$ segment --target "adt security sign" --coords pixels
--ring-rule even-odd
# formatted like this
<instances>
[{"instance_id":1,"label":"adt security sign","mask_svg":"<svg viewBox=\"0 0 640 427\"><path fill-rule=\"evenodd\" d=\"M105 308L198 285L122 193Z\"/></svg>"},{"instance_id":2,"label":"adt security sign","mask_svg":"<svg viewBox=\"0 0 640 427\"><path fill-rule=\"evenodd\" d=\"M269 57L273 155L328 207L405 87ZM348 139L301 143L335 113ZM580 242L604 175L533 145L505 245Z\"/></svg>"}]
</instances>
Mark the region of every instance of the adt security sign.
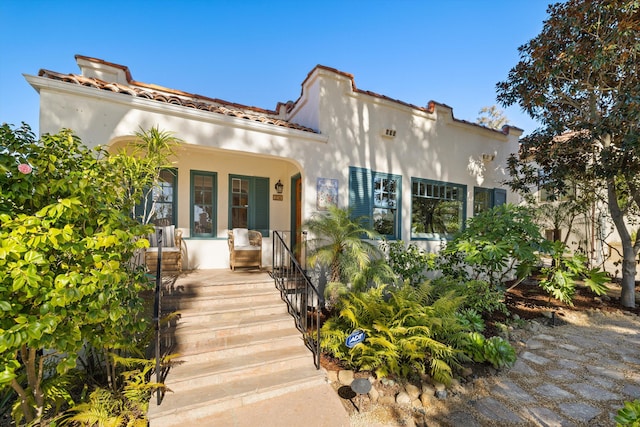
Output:
<instances>
[{"instance_id":1,"label":"adt security sign","mask_svg":"<svg viewBox=\"0 0 640 427\"><path fill-rule=\"evenodd\" d=\"M366 337L364 332L360 330L354 330L347 338L345 343L348 348L352 348L359 343L363 342L364 341Z\"/></svg>"}]
</instances>

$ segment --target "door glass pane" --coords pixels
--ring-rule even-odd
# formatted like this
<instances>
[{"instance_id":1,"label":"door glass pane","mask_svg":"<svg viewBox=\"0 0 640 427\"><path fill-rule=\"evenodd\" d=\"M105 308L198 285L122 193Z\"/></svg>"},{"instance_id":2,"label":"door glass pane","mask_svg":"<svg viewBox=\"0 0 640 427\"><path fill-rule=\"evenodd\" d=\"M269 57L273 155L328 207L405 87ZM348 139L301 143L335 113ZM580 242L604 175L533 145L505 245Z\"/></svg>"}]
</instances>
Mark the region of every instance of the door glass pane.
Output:
<instances>
[{"instance_id":1,"label":"door glass pane","mask_svg":"<svg viewBox=\"0 0 640 427\"><path fill-rule=\"evenodd\" d=\"M194 178L194 224L195 232L199 234L211 234L213 231L212 227L213 191L213 176L196 175Z\"/></svg>"},{"instance_id":2,"label":"door glass pane","mask_svg":"<svg viewBox=\"0 0 640 427\"><path fill-rule=\"evenodd\" d=\"M249 193L249 179L232 178L232 197L231 218L232 228L248 228Z\"/></svg>"}]
</instances>

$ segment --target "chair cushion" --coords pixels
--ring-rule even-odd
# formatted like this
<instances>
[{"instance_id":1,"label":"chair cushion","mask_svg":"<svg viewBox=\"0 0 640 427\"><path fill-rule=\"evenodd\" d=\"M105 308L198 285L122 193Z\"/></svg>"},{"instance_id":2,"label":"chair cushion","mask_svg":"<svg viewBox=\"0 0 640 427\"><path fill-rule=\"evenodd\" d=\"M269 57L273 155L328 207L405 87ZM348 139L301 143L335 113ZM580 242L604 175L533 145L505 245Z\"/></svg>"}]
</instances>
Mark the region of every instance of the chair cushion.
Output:
<instances>
[{"instance_id":1,"label":"chair cushion","mask_svg":"<svg viewBox=\"0 0 640 427\"><path fill-rule=\"evenodd\" d=\"M233 231L234 248L237 248L245 246L250 246L249 236L248 229L244 228L234 228Z\"/></svg>"},{"instance_id":2,"label":"chair cushion","mask_svg":"<svg viewBox=\"0 0 640 427\"><path fill-rule=\"evenodd\" d=\"M163 247L163 253L170 252L179 252L180 250L181 249L175 246L174 246L172 247ZM151 247L147 248L147 252L156 252L158 251L158 247L157 246L155 247Z\"/></svg>"},{"instance_id":3,"label":"chair cushion","mask_svg":"<svg viewBox=\"0 0 640 427\"><path fill-rule=\"evenodd\" d=\"M150 234L148 239L151 247L158 247L157 235L158 230L162 228L162 238L163 248L168 248L175 247L175 225L168 226L161 227L155 226L156 232L151 234Z\"/></svg>"},{"instance_id":4,"label":"chair cushion","mask_svg":"<svg viewBox=\"0 0 640 427\"><path fill-rule=\"evenodd\" d=\"M259 251L261 248L259 246L247 245L240 246L234 245L234 250L237 251Z\"/></svg>"}]
</instances>

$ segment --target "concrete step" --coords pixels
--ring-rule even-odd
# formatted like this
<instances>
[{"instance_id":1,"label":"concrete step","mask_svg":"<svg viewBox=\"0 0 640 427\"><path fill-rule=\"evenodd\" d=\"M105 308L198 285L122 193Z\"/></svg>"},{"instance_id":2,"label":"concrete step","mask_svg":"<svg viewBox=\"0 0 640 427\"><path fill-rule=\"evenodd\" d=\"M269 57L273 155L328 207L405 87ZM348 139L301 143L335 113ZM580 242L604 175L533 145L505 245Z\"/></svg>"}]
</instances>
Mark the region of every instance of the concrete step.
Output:
<instances>
[{"instance_id":1,"label":"concrete step","mask_svg":"<svg viewBox=\"0 0 640 427\"><path fill-rule=\"evenodd\" d=\"M275 287L271 286L266 288L243 288L239 287L229 290L219 290L214 287L210 287L211 291L188 295L182 294L163 295L163 306L174 306L178 308L191 307L196 307L201 305L212 306L228 304L242 304L259 303L262 301L271 301L280 299L280 293Z\"/></svg>"},{"instance_id":2,"label":"concrete step","mask_svg":"<svg viewBox=\"0 0 640 427\"><path fill-rule=\"evenodd\" d=\"M180 355L181 359L186 359L202 361L212 361L238 357L244 354L260 352L298 344L304 346L302 335L294 328L291 329L271 330L250 334L241 334L220 339L210 339L204 336L201 341L195 340L191 340L187 341L178 339L175 342L176 346L172 352Z\"/></svg>"},{"instance_id":3,"label":"concrete step","mask_svg":"<svg viewBox=\"0 0 640 427\"><path fill-rule=\"evenodd\" d=\"M246 280L241 283L225 284L201 282L194 280L193 282L181 279L164 291L164 295L167 299L172 296L190 297L197 296L205 296L209 294L218 294L228 292L238 292L270 289L275 290L274 280L269 279L262 278L253 280Z\"/></svg>"},{"instance_id":4,"label":"concrete step","mask_svg":"<svg viewBox=\"0 0 640 427\"><path fill-rule=\"evenodd\" d=\"M241 411L243 406L284 395L294 396L297 392L326 384L325 372L315 369L313 355L304 344L303 339L272 281L259 280L231 285L221 284L218 277L215 285L196 283L197 276L190 280L176 280L171 294L163 300L163 309L177 309L173 327L164 333L164 343L174 343L171 352L179 355L172 360L165 383L169 390L160 406L156 405L155 397L151 400L148 413L151 427L166 427L192 425L210 425L211 420L235 410Z\"/></svg>"},{"instance_id":5,"label":"concrete step","mask_svg":"<svg viewBox=\"0 0 640 427\"><path fill-rule=\"evenodd\" d=\"M287 304L280 300L267 303L257 304L253 305L249 304L233 304L221 305L215 308L209 307L203 307L180 310L176 311L182 321L196 322L200 324L205 323L213 323L241 318L249 318L255 316L260 316L274 314L279 314L287 312ZM163 313L169 311L163 308Z\"/></svg>"},{"instance_id":6,"label":"concrete step","mask_svg":"<svg viewBox=\"0 0 640 427\"><path fill-rule=\"evenodd\" d=\"M312 352L302 346L297 345L257 352L246 353L233 358L226 358L218 360L196 361L186 358L179 358L171 363L170 374L166 384L174 393L185 392L190 389L203 387L208 385L219 384L263 374L274 374L289 369L306 369L313 360Z\"/></svg>"},{"instance_id":7,"label":"concrete step","mask_svg":"<svg viewBox=\"0 0 640 427\"><path fill-rule=\"evenodd\" d=\"M148 414L150 427L173 427L189 425L196 425L200 420L210 417L214 414L239 408L256 402L315 387L326 383L324 372L316 370L311 362L306 369L298 368L281 371L276 374L270 373L241 378L221 384L213 384L177 393L167 393L161 405L157 406L153 400L150 404Z\"/></svg>"}]
</instances>

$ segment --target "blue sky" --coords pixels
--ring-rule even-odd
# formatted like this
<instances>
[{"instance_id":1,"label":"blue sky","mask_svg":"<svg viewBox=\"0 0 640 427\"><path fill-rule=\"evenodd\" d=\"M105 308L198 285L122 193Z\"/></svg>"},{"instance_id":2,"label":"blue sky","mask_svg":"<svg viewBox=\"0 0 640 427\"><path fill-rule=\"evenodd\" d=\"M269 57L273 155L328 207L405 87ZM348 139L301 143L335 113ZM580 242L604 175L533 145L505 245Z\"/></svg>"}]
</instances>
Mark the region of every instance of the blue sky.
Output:
<instances>
[{"instance_id":1,"label":"blue sky","mask_svg":"<svg viewBox=\"0 0 640 427\"><path fill-rule=\"evenodd\" d=\"M315 65L320 64L353 74L357 88L371 91L423 107L431 100L452 106L456 118L475 121L481 108L496 103L495 84L505 78L518 60L517 48L538 34L546 17L548 0L487 0L301 1L189 1L111 1L98 3L70 1L0 0L0 121L18 125L23 120L38 130L38 95L21 74L36 75L42 68L64 73L79 73L74 56L80 54L128 66L134 80L267 109L274 109L277 103L299 98L302 82ZM504 110L511 123L530 133L537 125L516 106Z\"/></svg>"}]
</instances>

